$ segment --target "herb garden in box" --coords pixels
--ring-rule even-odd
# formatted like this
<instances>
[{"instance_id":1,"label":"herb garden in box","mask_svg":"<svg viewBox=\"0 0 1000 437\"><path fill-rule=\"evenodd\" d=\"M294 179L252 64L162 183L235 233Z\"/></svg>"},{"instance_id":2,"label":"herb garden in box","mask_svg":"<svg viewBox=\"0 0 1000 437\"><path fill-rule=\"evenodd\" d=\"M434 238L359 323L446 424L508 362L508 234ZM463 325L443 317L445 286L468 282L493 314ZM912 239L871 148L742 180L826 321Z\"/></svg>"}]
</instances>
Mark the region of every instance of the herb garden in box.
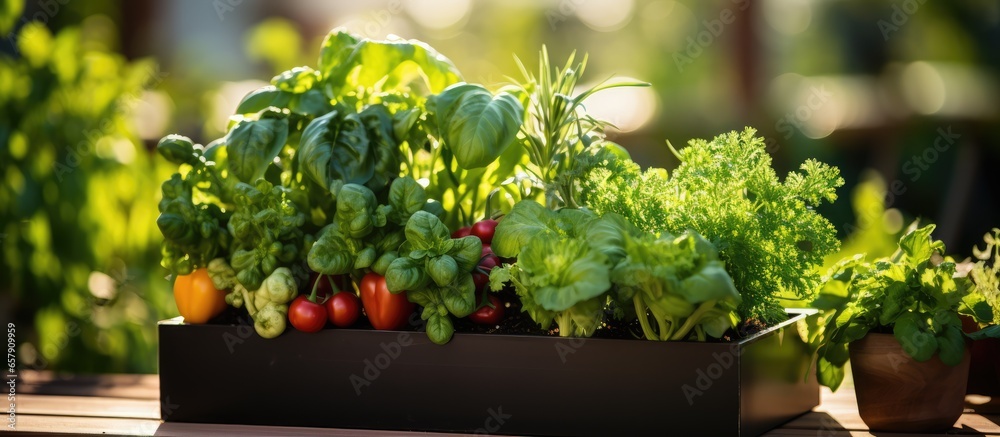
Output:
<instances>
[{"instance_id":1,"label":"herb garden in box","mask_svg":"<svg viewBox=\"0 0 1000 437\"><path fill-rule=\"evenodd\" d=\"M774 171L763 141L751 128L662 149L680 159L677 169L640 169L623 146L605 139L606 123L587 114L587 97L607 88L648 85L616 77L581 90L586 58L553 66L544 47L534 68L519 61L520 76L498 90L465 81L453 62L418 40L373 41L335 29L324 41L317 65L292 68L242 99L223 138L203 146L177 134L163 138L156 149L179 170L163 184L157 224L164 235L162 265L171 272L180 318L159 324L161 399L184 407L162 412L166 421L265 424L557 435L680 432L759 434L809 410L819 402L811 349L800 330L808 313L785 311L778 296L806 299L822 284L817 266L839 247L834 227L814 208L834 199L842 180L837 169L810 159L782 178Z\"/></svg>"}]
</instances>

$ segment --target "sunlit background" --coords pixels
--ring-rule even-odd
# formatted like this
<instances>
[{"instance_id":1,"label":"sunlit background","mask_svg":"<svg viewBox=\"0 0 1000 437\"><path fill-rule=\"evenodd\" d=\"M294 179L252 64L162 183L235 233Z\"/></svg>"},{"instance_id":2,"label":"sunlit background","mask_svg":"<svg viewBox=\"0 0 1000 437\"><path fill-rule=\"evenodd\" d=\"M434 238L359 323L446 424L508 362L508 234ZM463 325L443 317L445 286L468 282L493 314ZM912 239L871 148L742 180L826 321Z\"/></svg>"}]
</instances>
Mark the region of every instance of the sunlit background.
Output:
<instances>
[{"instance_id":1,"label":"sunlit background","mask_svg":"<svg viewBox=\"0 0 1000 437\"><path fill-rule=\"evenodd\" d=\"M546 44L556 61L575 51L590 54L585 80L596 82L615 74L650 81L653 87L612 89L588 99L589 112L618 126L608 135L626 147L640 164L671 168L676 165L664 141L677 145L751 125L766 137L777 168L784 173L809 156L840 166L847 183L838 202L824 210L845 240L845 251L886 255L902 227L914 218L939 224L937 236L961 259L991 227L1000 226L1000 186L996 178L1000 156L1000 80L1000 1L736 0L553 0L265 1L257 0L26 1L0 2L0 314L18 325L18 357L23 368L85 372L156 372L156 321L177 315L163 270L158 265L160 236L155 225L160 184L173 170L151 150L162 135L177 132L205 143L223 135L228 116L242 97L288 67L315 63L322 36L340 25L364 36L380 39L391 34L423 40L453 60L467 80L497 87L518 73L514 55L533 67L539 49Z\"/></svg>"}]
</instances>

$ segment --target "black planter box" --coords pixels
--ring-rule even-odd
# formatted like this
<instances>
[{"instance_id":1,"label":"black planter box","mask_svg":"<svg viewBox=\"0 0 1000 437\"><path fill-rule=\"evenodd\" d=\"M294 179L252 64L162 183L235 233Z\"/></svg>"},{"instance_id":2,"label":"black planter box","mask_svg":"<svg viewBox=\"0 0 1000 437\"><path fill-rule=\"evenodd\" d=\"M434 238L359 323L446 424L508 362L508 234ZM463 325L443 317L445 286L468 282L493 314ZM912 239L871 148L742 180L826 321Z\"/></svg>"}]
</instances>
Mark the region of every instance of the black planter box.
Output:
<instances>
[{"instance_id":1,"label":"black planter box","mask_svg":"<svg viewBox=\"0 0 1000 437\"><path fill-rule=\"evenodd\" d=\"M446 346L433 345L422 332L327 329L311 335L290 329L275 340L260 339L249 326L183 325L180 318L159 322L159 367L162 413L164 421L537 435L758 435L810 410L819 403L818 386L810 369L812 359L795 326L809 312L792 312L790 320L747 339L731 343L659 342L639 340L579 339L458 333Z\"/></svg>"}]
</instances>

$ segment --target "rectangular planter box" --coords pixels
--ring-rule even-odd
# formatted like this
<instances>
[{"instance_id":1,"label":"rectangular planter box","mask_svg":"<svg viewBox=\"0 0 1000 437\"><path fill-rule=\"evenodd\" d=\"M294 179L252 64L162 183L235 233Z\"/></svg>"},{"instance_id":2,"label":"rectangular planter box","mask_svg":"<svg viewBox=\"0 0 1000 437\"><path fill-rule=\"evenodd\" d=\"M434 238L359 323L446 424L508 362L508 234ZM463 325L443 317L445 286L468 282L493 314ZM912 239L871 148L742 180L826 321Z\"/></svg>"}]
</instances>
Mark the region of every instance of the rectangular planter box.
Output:
<instances>
[{"instance_id":1,"label":"rectangular planter box","mask_svg":"<svg viewBox=\"0 0 1000 437\"><path fill-rule=\"evenodd\" d=\"M167 422L189 422L538 435L758 435L810 410L819 403L818 386L810 369L812 359L795 326L810 313L798 310L787 321L747 339L732 343L656 342L641 340L578 339L457 333L444 347L431 343L422 332L327 329L311 335L290 329L275 340L261 339L248 326L184 325L179 318L159 322L159 365L162 417Z\"/></svg>"}]
</instances>

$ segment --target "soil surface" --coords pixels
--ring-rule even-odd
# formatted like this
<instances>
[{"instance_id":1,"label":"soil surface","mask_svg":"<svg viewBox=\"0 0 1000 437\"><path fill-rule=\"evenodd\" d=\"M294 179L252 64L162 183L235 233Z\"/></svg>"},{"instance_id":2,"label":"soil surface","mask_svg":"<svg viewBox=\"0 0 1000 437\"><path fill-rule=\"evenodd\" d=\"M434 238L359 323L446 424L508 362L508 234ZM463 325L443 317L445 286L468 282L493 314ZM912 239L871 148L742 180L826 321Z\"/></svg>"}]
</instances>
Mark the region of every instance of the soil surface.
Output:
<instances>
[{"instance_id":1,"label":"soil surface","mask_svg":"<svg viewBox=\"0 0 1000 437\"><path fill-rule=\"evenodd\" d=\"M522 312L520 301L512 288L507 288L495 294L504 302L505 315L498 325L482 325L474 323L466 318L452 320L456 333L469 333L511 335L559 336L559 329L554 324L552 329L541 329L526 312ZM610 311L606 311L603 324L594 334L594 338L643 340L641 326L638 320L622 321L614 318ZM711 339L707 341L721 341L725 342L736 341L753 335L767 328L760 320L752 319L744 322L735 329L729 331L720 339ZM208 323L212 324L233 325L253 325L245 309L229 308ZM361 317L351 329L373 329L366 317ZM423 323L417 323L401 328L405 331L422 331ZM328 325L325 329L337 329ZM286 329L295 329L289 325ZM420 313L419 307L416 314Z\"/></svg>"}]
</instances>

